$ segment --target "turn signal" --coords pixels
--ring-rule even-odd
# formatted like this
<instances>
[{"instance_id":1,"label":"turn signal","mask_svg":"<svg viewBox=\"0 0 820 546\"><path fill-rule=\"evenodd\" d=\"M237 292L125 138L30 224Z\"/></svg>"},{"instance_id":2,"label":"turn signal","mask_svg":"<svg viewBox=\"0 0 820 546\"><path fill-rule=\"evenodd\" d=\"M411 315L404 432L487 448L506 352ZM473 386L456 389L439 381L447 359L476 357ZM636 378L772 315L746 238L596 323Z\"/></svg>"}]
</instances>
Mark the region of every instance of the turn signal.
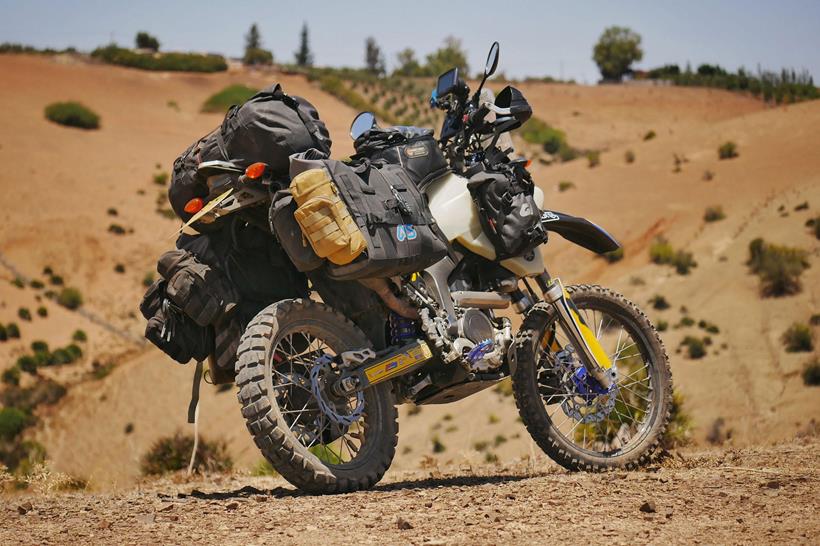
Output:
<instances>
[{"instance_id":1,"label":"turn signal","mask_svg":"<svg viewBox=\"0 0 820 546\"><path fill-rule=\"evenodd\" d=\"M184 207L184 211L190 214L194 214L200 211L203 207L204 203L202 198L197 197L192 199L188 201Z\"/></svg>"},{"instance_id":2,"label":"turn signal","mask_svg":"<svg viewBox=\"0 0 820 546\"><path fill-rule=\"evenodd\" d=\"M260 178L264 173L267 166L266 164L261 162L257 162L252 164L245 169L245 175L249 178L254 180Z\"/></svg>"}]
</instances>

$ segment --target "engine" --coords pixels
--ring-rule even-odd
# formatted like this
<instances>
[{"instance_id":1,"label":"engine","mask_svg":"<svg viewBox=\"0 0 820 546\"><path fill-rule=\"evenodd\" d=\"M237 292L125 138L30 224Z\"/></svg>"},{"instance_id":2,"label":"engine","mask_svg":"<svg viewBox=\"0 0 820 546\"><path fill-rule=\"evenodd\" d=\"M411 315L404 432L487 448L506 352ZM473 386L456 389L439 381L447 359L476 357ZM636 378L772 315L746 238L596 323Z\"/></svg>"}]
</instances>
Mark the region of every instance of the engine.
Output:
<instances>
[{"instance_id":1,"label":"engine","mask_svg":"<svg viewBox=\"0 0 820 546\"><path fill-rule=\"evenodd\" d=\"M458 363L468 371L474 373L486 373L494 371L504 364L504 358L512 341L512 332L509 318L495 318L490 310L471 307L453 305L450 313L430 295L424 282L412 282L405 284L402 288L403 295L418 309L419 319L416 323L427 340L447 363ZM403 328L390 328L395 336L407 335L407 322Z\"/></svg>"}]
</instances>

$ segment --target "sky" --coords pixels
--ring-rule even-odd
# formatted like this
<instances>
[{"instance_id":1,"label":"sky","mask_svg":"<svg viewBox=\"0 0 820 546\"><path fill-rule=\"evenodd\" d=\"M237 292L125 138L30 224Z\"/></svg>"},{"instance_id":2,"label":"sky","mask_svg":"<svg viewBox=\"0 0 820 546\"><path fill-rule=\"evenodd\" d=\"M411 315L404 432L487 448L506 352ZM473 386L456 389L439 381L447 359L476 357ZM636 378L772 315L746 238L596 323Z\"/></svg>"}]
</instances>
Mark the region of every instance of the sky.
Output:
<instances>
[{"instance_id":1,"label":"sky","mask_svg":"<svg viewBox=\"0 0 820 546\"><path fill-rule=\"evenodd\" d=\"M84 52L113 41L130 46L137 31L144 30L158 37L163 50L206 51L241 57L246 32L253 22L259 25L264 47L271 49L277 62L292 62L302 24L307 23L316 65L363 66L365 38L372 35L385 53L389 68L395 67L395 53L411 46L420 58L439 47L448 34L463 40L472 72L479 71L494 39L502 45L499 71L513 78L548 75L593 84L600 76L591 56L594 43L608 25L626 26L641 34L644 57L636 68L649 68L668 63L690 64L717 63L727 68L806 69L820 82L820 0L746 1L589 0L580 2L455 0L374 1L350 0L275 1L141 0L0 0L0 42L13 42L42 47L76 47Z\"/></svg>"}]
</instances>

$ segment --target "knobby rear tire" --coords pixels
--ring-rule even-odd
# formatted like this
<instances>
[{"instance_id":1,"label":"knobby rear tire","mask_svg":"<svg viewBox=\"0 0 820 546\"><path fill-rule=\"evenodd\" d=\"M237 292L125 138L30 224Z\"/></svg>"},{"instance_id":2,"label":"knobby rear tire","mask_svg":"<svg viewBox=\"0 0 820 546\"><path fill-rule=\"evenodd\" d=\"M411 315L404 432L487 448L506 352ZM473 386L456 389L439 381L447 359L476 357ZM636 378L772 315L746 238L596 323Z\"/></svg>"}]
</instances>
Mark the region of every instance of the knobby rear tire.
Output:
<instances>
[{"instance_id":1,"label":"knobby rear tire","mask_svg":"<svg viewBox=\"0 0 820 546\"><path fill-rule=\"evenodd\" d=\"M241 339L236 367L239 400L248 430L264 456L285 479L301 490L316 494L343 493L370 488L380 480L389 467L394 457L398 436L397 412L392 387L387 383L371 387L365 394L368 429L365 442L361 447L362 453L343 467L325 463L303 445L290 429L280 410L276 397L269 395L271 354L283 332L292 332L302 328L321 338L337 353L372 346L363 332L344 316L327 306L308 299L283 300L271 305L260 312L249 325Z\"/></svg>"}]
</instances>

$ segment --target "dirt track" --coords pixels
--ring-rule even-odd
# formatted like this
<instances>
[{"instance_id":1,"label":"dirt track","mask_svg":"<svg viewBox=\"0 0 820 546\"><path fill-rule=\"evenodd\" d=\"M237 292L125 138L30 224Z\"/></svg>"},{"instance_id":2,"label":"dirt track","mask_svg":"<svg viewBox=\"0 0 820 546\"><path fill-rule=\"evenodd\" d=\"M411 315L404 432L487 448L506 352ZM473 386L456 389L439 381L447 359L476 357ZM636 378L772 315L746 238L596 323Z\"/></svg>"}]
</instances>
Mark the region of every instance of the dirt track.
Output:
<instances>
[{"instance_id":1,"label":"dirt track","mask_svg":"<svg viewBox=\"0 0 820 546\"><path fill-rule=\"evenodd\" d=\"M182 483L163 480L142 485L138 490L116 494L69 493L44 496L3 497L0 543L167 543L252 544L264 542L314 544L330 541L337 543L411 543L415 544L552 542L633 544L638 543L817 543L820 521L816 516L820 503L820 441L808 442L717 453L690 453L668 459L663 465L640 472L624 472L601 475L568 474L541 460L530 469L525 464L400 474L370 492L324 497L301 496L281 480L268 478L226 477Z\"/></svg>"}]
</instances>

